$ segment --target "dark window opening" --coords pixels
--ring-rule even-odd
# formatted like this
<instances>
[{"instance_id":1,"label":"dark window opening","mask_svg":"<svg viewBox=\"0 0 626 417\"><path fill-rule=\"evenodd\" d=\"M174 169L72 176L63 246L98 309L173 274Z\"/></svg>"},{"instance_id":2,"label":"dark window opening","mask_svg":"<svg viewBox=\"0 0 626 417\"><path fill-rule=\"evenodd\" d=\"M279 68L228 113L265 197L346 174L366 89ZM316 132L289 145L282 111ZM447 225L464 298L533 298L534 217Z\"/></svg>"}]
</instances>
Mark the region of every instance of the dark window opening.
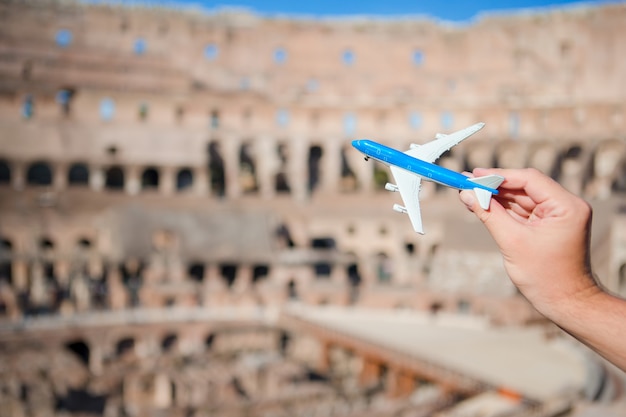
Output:
<instances>
[{"instance_id":1,"label":"dark window opening","mask_svg":"<svg viewBox=\"0 0 626 417\"><path fill-rule=\"evenodd\" d=\"M145 170L142 175L141 180L141 187L143 190L156 189L159 187L159 173L156 168L150 167Z\"/></svg>"},{"instance_id":2,"label":"dark window opening","mask_svg":"<svg viewBox=\"0 0 626 417\"><path fill-rule=\"evenodd\" d=\"M124 173L122 169L117 166L109 168L106 172L105 177L105 188L112 190L123 190L125 182L124 177Z\"/></svg>"},{"instance_id":3,"label":"dark window opening","mask_svg":"<svg viewBox=\"0 0 626 417\"><path fill-rule=\"evenodd\" d=\"M311 240L311 247L316 250L326 251L328 252L333 251L336 247L336 243L334 239L329 237L325 237L321 238L315 238ZM329 277L331 274L333 265L328 262L318 262L313 264L314 271L317 277Z\"/></svg>"},{"instance_id":4,"label":"dark window opening","mask_svg":"<svg viewBox=\"0 0 626 417\"><path fill-rule=\"evenodd\" d=\"M415 246L413 243L408 242L406 243L405 244L405 249L407 254L412 255L416 253Z\"/></svg>"},{"instance_id":5,"label":"dark window opening","mask_svg":"<svg viewBox=\"0 0 626 417\"><path fill-rule=\"evenodd\" d=\"M48 238L44 237L39 240L39 246L40 250L45 251L52 250L54 249L54 245L53 241Z\"/></svg>"},{"instance_id":6,"label":"dark window opening","mask_svg":"<svg viewBox=\"0 0 626 417\"><path fill-rule=\"evenodd\" d=\"M292 300L296 300L299 298L296 286L296 281L295 283L294 279L290 279L287 285L287 294L289 299Z\"/></svg>"},{"instance_id":7,"label":"dark window opening","mask_svg":"<svg viewBox=\"0 0 626 417\"><path fill-rule=\"evenodd\" d=\"M290 337L288 333L283 331L280 335L279 342L279 350L281 354L281 355L285 356L288 352L289 347L291 338Z\"/></svg>"},{"instance_id":8,"label":"dark window opening","mask_svg":"<svg viewBox=\"0 0 626 417\"><path fill-rule=\"evenodd\" d=\"M287 174L283 172L280 172L275 175L275 191L278 193L290 194L291 190L288 179Z\"/></svg>"},{"instance_id":9,"label":"dark window opening","mask_svg":"<svg viewBox=\"0 0 626 417\"><path fill-rule=\"evenodd\" d=\"M266 265L258 265L253 268L253 272L252 283L256 283L269 275L269 267Z\"/></svg>"},{"instance_id":10,"label":"dark window opening","mask_svg":"<svg viewBox=\"0 0 626 417\"><path fill-rule=\"evenodd\" d=\"M293 248L296 245L292 239L289 229L287 225L283 223L283 224L279 225L275 233L276 237L278 240L281 247Z\"/></svg>"},{"instance_id":11,"label":"dark window opening","mask_svg":"<svg viewBox=\"0 0 626 417\"><path fill-rule=\"evenodd\" d=\"M169 352L175 345L178 339L177 335L173 334L168 334L161 342L161 348L163 352Z\"/></svg>"},{"instance_id":12,"label":"dark window opening","mask_svg":"<svg viewBox=\"0 0 626 417\"><path fill-rule=\"evenodd\" d=\"M256 166L252 154L251 148L249 144L244 144L240 147L239 158L240 173L239 177L241 189L244 193L253 193L258 191L258 183L256 175Z\"/></svg>"},{"instance_id":13,"label":"dark window opening","mask_svg":"<svg viewBox=\"0 0 626 417\"><path fill-rule=\"evenodd\" d=\"M191 263L188 269L188 276L193 280L197 282L202 282L204 278L205 271L205 267L204 264L200 263Z\"/></svg>"},{"instance_id":14,"label":"dark window opening","mask_svg":"<svg viewBox=\"0 0 626 417\"><path fill-rule=\"evenodd\" d=\"M320 171L321 161L323 154L323 149L319 146L315 145L309 149L308 168L308 190L312 193L316 188L320 180Z\"/></svg>"},{"instance_id":15,"label":"dark window opening","mask_svg":"<svg viewBox=\"0 0 626 417\"><path fill-rule=\"evenodd\" d=\"M8 185L11 181L11 170L7 161L0 159L0 184L4 183Z\"/></svg>"},{"instance_id":16,"label":"dark window opening","mask_svg":"<svg viewBox=\"0 0 626 417\"><path fill-rule=\"evenodd\" d=\"M71 165L68 174L68 183L71 185L88 185L89 181L89 173L87 165L82 163L76 163Z\"/></svg>"},{"instance_id":17,"label":"dark window opening","mask_svg":"<svg viewBox=\"0 0 626 417\"><path fill-rule=\"evenodd\" d=\"M52 171L48 164L44 162L36 162L31 165L28 169L27 174L27 183L30 185L44 186L52 184Z\"/></svg>"},{"instance_id":18,"label":"dark window opening","mask_svg":"<svg viewBox=\"0 0 626 417\"><path fill-rule=\"evenodd\" d=\"M92 247L92 243L89 239L85 238L81 238L78 242L78 247L82 249L88 249Z\"/></svg>"},{"instance_id":19,"label":"dark window opening","mask_svg":"<svg viewBox=\"0 0 626 417\"><path fill-rule=\"evenodd\" d=\"M191 170L187 168L183 168L177 173L176 180L176 190L180 191L191 188L193 184L193 174Z\"/></svg>"},{"instance_id":20,"label":"dark window opening","mask_svg":"<svg viewBox=\"0 0 626 417\"><path fill-rule=\"evenodd\" d=\"M134 350L135 344L135 343L134 339L130 338L125 338L121 340L116 344L116 354L118 357L123 355Z\"/></svg>"},{"instance_id":21,"label":"dark window opening","mask_svg":"<svg viewBox=\"0 0 626 417\"><path fill-rule=\"evenodd\" d=\"M82 341L76 341L74 342L70 342L65 344L65 348L77 356L85 366L89 366L90 355L90 351L88 345Z\"/></svg>"},{"instance_id":22,"label":"dark window opening","mask_svg":"<svg viewBox=\"0 0 626 417\"><path fill-rule=\"evenodd\" d=\"M237 265L233 264L225 264L220 266L221 275L224 280L229 288L232 287L232 286L235 281L237 273L238 268Z\"/></svg>"},{"instance_id":23,"label":"dark window opening","mask_svg":"<svg viewBox=\"0 0 626 417\"><path fill-rule=\"evenodd\" d=\"M340 186L342 190L347 192L356 191L358 188L358 184L356 176L354 172L350 166L346 154L346 149L342 147L341 152L341 184Z\"/></svg>"},{"instance_id":24,"label":"dark window opening","mask_svg":"<svg viewBox=\"0 0 626 417\"><path fill-rule=\"evenodd\" d=\"M213 347L215 339L215 335L214 333L210 333L205 339L205 346L207 349L211 349Z\"/></svg>"},{"instance_id":25,"label":"dark window opening","mask_svg":"<svg viewBox=\"0 0 626 417\"><path fill-rule=\"evenodd\" d=\"M220 150L219 142L211 142L208 147L208 164L210 179L212 193L217 196L222 197L225 195L225 173L224 162Z\"/></svg>"}]
</instances>

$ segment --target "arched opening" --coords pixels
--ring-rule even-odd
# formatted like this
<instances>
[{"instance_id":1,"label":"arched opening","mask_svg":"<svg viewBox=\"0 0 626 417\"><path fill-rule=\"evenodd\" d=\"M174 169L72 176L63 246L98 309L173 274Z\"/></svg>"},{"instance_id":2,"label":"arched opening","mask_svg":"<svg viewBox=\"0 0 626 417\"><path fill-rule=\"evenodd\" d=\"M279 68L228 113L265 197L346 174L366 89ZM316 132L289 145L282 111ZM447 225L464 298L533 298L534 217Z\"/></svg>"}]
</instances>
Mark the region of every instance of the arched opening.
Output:
<instances>
[{"instance_id":1,"label":"arched opening","mask_svg":"<svg viewBox=\"0 0 626 417\"><path fill-rule=\"evenodd\" d=\"M68 181L69 185L88 185L89 181L89 171L87 165L83 163L75 163L70 166L68 173Z\"/></svg>"},{"instance_id":2,"label":"arched opening","mask_svg":"<svg viewBox=\"0 0 626 417\"><path fill-rule=\"evenodd\" d=\"M69 342L65 344L65 348L77 356L85 366L89 367L90 354L90 350L87 344L81 340L77 340L79 341Z\"/></svg>"},{"instance_id":3,"label":"arched opening","mask_svg":"<svg viewBox=\"0 0 626 417\"><path fill-rule=\"evenodd\" d=\"M123 190L125 182L124 173L121 167L113 166L106 170L105 179L105 188L109 190Z\"/></svg>"},{"instance_id":4,"label":"arched opening","mask_svg":"<svg viewBox=\"0 0 626 417\"><path fill-rule=\"evenodd\" d=\"M551 173L551 177L557 180L561 179L568 169L570 165L580 162L581 157L583 153L583 148L579 145L572 145L567 149L562 152L559 156L552 172Z\"/></svg>"},{"instance_id":5,"label":"arched opening","mask_svg":"<svg viewBox=\"0 0 626 417\"><path fill-rule=\"evenodd\" d=\"M135 347L135 340L132 338L124 338L117 342L115 350L117 356L120 357L133 352Z\"/></svg>"},{"instance_id":6,"label":"arched opening","mask_svg":"<svg viewBox=\"0 0 626 417\"><path fill-rule=\"evenodd\" d=\"M297 290L297 286L295 281L292 277L292 279L290 279L287 285L287 295L290 301L291 300L296 300L299 298Z\"/></svg>"},{"instance_id":7,"label":"arched opening","mask_svg":"<svg viewBox=\"0 0 626 417\"><path fill-rule=\"evenodd\" d=\"M253 156L251 144L245 143L241 145L239 153L239 168L240 166L239 179L240 187L243 193L254 193L258 191L258 182L256 174L256 165Z\"/></svg>"},{"instance_id":8,"label":"arched opening","mask_svg":"<svg viewBox=\"0 0 626 417\"><path fill-rule=\"evenodd\" d=\"M258 265L254 266L253 271L252 282L255 283L267 277L269 274L270 269L268 265Z\"/></svg>"},{"instance_id":9,"label":"arched opening","mask_svg":"<svg viewBox=\"0 0 626 417\"><path fill-rule=\"evenodd\" d=\"M41 237L39 241L39 249L43 252L48 252L52 250L54 250L55 245L53 241L48 237Z\"/></svg>"},{"instance_id":10,"label":"arched opening","mask_svg":"<svg viewBox=\"0 0 626 417\"><path fill-rule=\"evenodd\" d=\"M377 279L378 283L387 284L391 282L393 273L392 263L389 258L386 254L381 252L376 257L376 267Z\"/></svg>"},{"instance_id":11,"label":"arched opening","mask_svg":"<svg viewBox=\"0 0 626 417\"><path fill-rule=\"evenodd\" d=\"M215 333L211 333L206 336L204 343L206 349L209 350L213 348L215 341L216 336Z\"/></svg>"},{"instance_id":12,"label":"arched opening","mask_svg":"<svg viewBox=\"0 0 626 417\"><path fill-rule=\"evenodd\" d=\"M12 242L6 239L0 239L0 283L4 281L10 284L13 282L12 269L12 253L13 247Z\"/></svg>"},{"instance_id":13,"label":"arched opening","mask_svg":"<svg viewBox=\"0 0 626 417\"><path fill-rule=\"evenodd\" d=\"M236 278L238 268L236 264L224 264L219 267L221 268L220 269L221 275L224 280L229 288L232 287L233 284Z\"/></svg>"},{"instance_id":14,"label":"arched opening","mask_svg":"<svg viewBox=\"0 0 626 417\"><path fill-rule=\"evenodd\" d=\"M275 235L277 239L279 248L294 248L295 244L291 236L290 230L286 224L283 223L278 226L276 230Z\"/></svg>"},{"instance_id":15,"label":"arched opening","mask_svg":"<svg viewBox=\"0 0 626 417\"><path fill-rule=\"evenodd\" d=\"M225 174L224 161L221 155L220 146L216 140L208 144L208 167L210 178L211 190L213 195L221 197L225 196Z\"/></svg>"},{"instance_id":16,"label":"arched opening","mask_svg":"<svg viewBox=\"0 0 626 417\"><path fill-rule=\"evenodd\" d=\"M10 184L11 180L11 171L8 163L6 160L0 159L0 184Z\"/></svg>"},{"instance_id":17,"label":"arched opening","mask_svg":"<svg viewBox=\"0 0 626 417\"><path fill-rule=\"evenodd\" d=\"M350 291L350 303L353 304L357 302L359 294L359 289L361 282L361 277L358 269L358 265L356 263L352 263L347 266L346 270Z\"/></svg>"},{"instance_id":18,"label":"arched opening","mask_svg":"<svg viewBox=\"0 0 626 417\"><path fill-rule=\"evenodd\" d=\"M279 350L281 354L281 355L286 356L288 352L289 347L291 338L287 332L282 331L280 334L279 341Z\"/></svg>"},{"instance_id":19,"label":"arched opening","mask_svg":"<svg viewBox=\"0 0 626 417\"><path fill-rule=\"evenodd\" d=\"M193 175L192 171L188 168L183 168L178 171L176 178L176 190L181 191L191 188L193 184Z\"/></svg>"},{"instance_id":20,"label":"arched opening","mask_svg":"<svg viewBox=\"0 0 626 417\"><path fill-rule=\"evenodd\" d=\"M291 188L287 173L288 149L286 143L279 143L276 147L276 154L279 164L278 171L275 175L275 191L278 193L291 193Z\"/></svg>"},{"instance_id":21,"label":"arched opening","mask_svg":"<svg viewBox=\"0 0 626 417\"><path fill-rule=\"evenodd\" d=\"M158 189L159 185L159 181L160 177L157 169L153 167L149 167L144 170L141 177L141 190L154 190Z\"/></svg>"},{"instance_id":22,"label":"arched opening","mask_svg":"<svg viewBox=\"0 0 626 417\"><path fill-rule=\"evenodd\" d=\"M161 342L161 346L162 352L170 352L175 346L178 340L177 334L171 333L169 334L168 334L163 338Z\"/></svg>"},{"instance_id":23,"label":"arched opening","mask_svg":"<svg viewBox=\"0 0 626 417\"><path fill-rule=\"evenodd\" d=\"M205 269L205 265L201 263L194 262L189 265L188 270L188 275L193 281L198 282L202 282L204 279Z\"/></svg>"},{"instance_id":24,"label":"arched opening","mask_svg":"<svg viewBox=\"0 0 626 417\"><path fill-rule=\"evenodd\" d=\"M341 168L340 189L345 192L352 192L358 190L358 183L357 178L349 163L346 153L346 149L344 146L341 150Z\"/></svg>"},{"instance_id":25,"label":"arched opening","mask_svg":"<svg viewBox=\"0 0 626 417\"><path fill-rule=\"evenodd\" d=\"M334 238L330 237L322 237L318 238L311 239L311 246L314 250L329 254L336 249L336 243ZM314 271L317 278L327 278L331 275L333 266L331 262L325 261L321 261L313 264Z\"/></svg>"},{"instance_id":26,"label":"arched opening","mask_svg":"<svg viewBox=\"0 0 626 417\"><path fill-rule=\"evenodd\" d=\"M316 188L318 186L321 179L321 169L320 171L321 164L321 160L323 156L323 151L321 147L317 145L310 147L309 151L308 162L308 189L311 194Z\"/></svg>"},{"instance_id":27,"label":"arched opening","mask_svg":"<svg viewBox=\"0 0 626 417\"><path fill-rule=\"evenodd\" d=\"M27 171L27 184L31 185L42 186L47 186L52 184L52 171L48 163L39 161L41 162L36 162L30 165Z\"/></svg>"}]
</instances>

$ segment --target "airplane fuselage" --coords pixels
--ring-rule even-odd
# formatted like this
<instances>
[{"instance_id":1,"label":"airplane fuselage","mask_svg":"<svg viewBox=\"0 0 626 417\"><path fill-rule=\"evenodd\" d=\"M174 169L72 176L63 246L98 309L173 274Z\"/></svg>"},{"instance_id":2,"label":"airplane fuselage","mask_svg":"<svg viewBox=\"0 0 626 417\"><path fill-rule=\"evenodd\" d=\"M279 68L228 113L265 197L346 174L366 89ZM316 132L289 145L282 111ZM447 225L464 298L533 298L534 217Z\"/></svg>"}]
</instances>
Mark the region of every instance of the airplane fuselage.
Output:
<instances>
[{"instance_id":1,"label":"airplane fuselage","mask_svg":"<svg viewBox=\"0 0 626 417\"><path fill-rule=\"evenodd\" d=\"M376 160L387 165L393 165L403 169L421 177L422 179L457 189L469 189L482 188L494 194L498 194L498 190L469 181L467 176L462 174L428 162L415 158L404 153L376 142L365 139L352 141L352 145L366 156Z\"/></svg>"}]
</instances>

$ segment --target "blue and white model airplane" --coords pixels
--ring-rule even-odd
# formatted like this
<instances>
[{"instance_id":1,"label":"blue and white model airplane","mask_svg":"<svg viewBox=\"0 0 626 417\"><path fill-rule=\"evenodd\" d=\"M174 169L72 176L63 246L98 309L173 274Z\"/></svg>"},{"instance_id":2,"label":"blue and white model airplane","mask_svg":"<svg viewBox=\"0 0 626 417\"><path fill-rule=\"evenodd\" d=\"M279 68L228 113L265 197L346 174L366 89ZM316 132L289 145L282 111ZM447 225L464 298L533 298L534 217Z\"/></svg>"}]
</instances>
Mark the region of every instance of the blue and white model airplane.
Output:
<instances>
[{"instance_id":1,"label":"blue and white model airplane","mask_svg":"<svg viewBox=\"0 0 626 417\"><path fill-rule=\"evenodd\" d=\"M387 183L384 188L390 191L399 191L405 206L394 204L393 209L399 212L408 214L415 231L424 235L419 202L419 193L422 179L434 182L460 190L473 189L481 206L484 210L489 208L492 194L498 194L497 189L504 180L502 176L492 175L475 178L471 178L459 173L434 164L437 159L445 152L482 128L485 123L479 123L448 135L437 134L436 139L423 145L411 144L410 149L404 153L372 141L364 139L352 141L352 145L365 155L365 161L371 158L388 165L398 185Z\"/></svg>"}]
</instances>

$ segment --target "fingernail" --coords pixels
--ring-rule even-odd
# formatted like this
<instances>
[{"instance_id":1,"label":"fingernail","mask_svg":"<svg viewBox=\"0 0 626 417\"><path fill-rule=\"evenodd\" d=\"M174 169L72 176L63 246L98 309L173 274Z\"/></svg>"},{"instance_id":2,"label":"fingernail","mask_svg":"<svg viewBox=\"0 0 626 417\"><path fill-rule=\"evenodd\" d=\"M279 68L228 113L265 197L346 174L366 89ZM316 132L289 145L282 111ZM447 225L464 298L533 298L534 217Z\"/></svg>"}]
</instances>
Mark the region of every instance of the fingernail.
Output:
<instances>
[{"instance_id":1,"label":"fingernail","mask_svg":"<svg viewBox=\"0 0 626 417\"><path fill-rule=\"evenodd\" d=\"M459 195L461 200L467 207L471 209L474 205L475 201L472 191L462 190Z\"/></svg>"}]
</instances>

